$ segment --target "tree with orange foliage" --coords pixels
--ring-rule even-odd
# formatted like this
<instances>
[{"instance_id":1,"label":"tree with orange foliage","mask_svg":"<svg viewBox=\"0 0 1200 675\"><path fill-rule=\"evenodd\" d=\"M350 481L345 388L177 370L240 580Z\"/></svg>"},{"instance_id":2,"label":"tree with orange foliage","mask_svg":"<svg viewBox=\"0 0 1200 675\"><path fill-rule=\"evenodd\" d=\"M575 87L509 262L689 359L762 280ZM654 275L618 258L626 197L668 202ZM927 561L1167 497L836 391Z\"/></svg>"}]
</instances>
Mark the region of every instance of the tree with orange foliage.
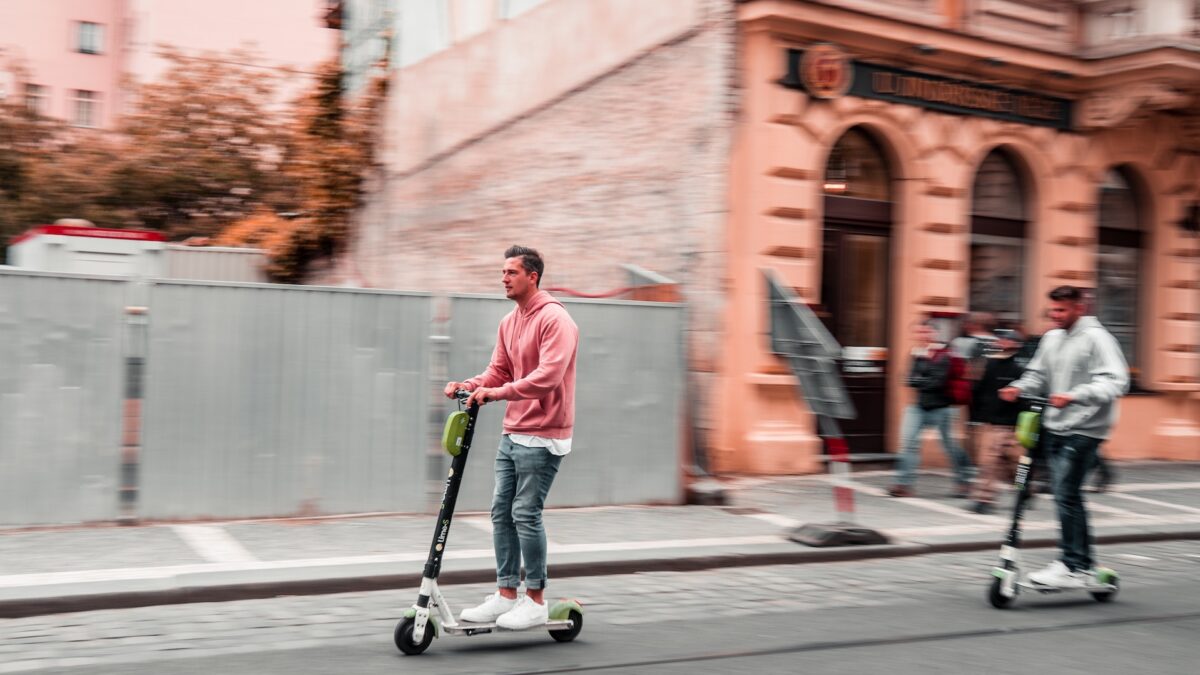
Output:
<instances>
[{"instance_id":1,"label":"tree with orange foliage","mask_svg":"<svg viewBox=\"0 0 1200 675\"><path fill-rule=\"evenodd\" d=\"M133 111L123 117L119 128L122 151L109 183L108 202L126 215L126 224L163 230L173 238L212 235L229 223L246 216L265 205L285 208L294 191L280 171L280 150L286 143L286 130L271 106L276 74L237 63L255 63L249 55L235 52L227 58L206 57L194 58L168 51L163 55L171 64L162 80L138 88Z\"/></svg>"},{"instance_id":2,"label":"tree with orange foliage","mask_svg":"<svg viewBox=\"0 0 1200 675\"><path fill-rule=\"evenodd\" d=\"M85 218L101 226L161 229L172 239L207 238L220 244L263 247L269 256L268 276L280 282L302 282L312 261L334 255L344 248L353 215L361 202L364 184L374 167L373 143L388 85L385 78L376 79L353 105L347 102L342 85L343 73L336 58L321 65L310 90L282 112L272 105L275 73L255 67L250 55L189 57L169 51L163 55L172 63L161 80L137 87L131 112L122 117L116 133L77 129L34 115L17 101L0 102L0 236L16 234L31 225L66 218Z\"/></svg>"},{"instance_id":3,"label":"tree with orange foliage","mask_svg":"<svg viewBox=\"0 0 1200 675\"><path fill-rule=\"evenodd\" d=\"M344 73L336 60L321 64L313 89L302 96L294 109L281 166L288 183L297 190L297 213L288 219L271 212L259 212L226 228L217 239L218 243L229 245L255 245L265 248L269 260L268 273L272 279L284 282L302 282L311 262L333 256L344 249L354 213L361 204L365 181L375 167L374 143L387 88L387 78L380 77L370 84L366 93L353 104L348 103L343 88Z\"/></svg>"}]
</instances>

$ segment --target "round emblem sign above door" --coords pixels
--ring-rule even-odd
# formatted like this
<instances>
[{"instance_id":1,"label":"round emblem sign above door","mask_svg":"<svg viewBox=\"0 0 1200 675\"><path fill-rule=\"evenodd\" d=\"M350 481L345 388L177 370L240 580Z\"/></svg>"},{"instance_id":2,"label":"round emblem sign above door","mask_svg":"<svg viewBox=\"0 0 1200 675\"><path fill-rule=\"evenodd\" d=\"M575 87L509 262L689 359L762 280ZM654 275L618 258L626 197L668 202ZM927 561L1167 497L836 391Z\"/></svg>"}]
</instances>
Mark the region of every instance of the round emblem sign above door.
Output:
<instances>
[{"instance_id":1,"label":"round emblem sign above door","mask_svg":"<svg viewBox=\"0 0 1200 675\"><path fill-rule=\"evenodd\" d=\"M852 85L853 72L850 66L850 60L847 54L837 46L822 42L806 49L801 60L800 71L803 86L814 97L824 99L838 98L846 93Z\"/></svg>"}]
</instances>

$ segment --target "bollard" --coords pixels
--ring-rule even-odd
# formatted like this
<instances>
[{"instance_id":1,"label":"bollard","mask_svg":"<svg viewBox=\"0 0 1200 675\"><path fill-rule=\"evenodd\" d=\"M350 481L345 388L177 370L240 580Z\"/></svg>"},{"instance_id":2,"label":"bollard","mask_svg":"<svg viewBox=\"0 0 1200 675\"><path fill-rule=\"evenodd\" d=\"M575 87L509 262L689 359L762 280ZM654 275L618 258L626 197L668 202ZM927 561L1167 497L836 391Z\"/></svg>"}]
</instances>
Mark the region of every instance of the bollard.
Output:
<instances>
[{"instance_id":1,"label":"bollard","mask_svg":"<svg viewBox=\"0 0 1200 675\"><path fill-rule=\"evenodd\" d=\"M141 447L141 428L146 346L146 333L148 310L145 306L126 306L125 311L126 334L125 391L121 454L120 483L118 490L119 508L118 522L123 525L137 524L138 467Z\"/></svg>"},{"instance_id":2,"label":"bollard","mask_svg":"<svg viewBox=\"0 0 1200 675\"><path fill-rule=\"evenodd\" d=\"M818 424L829 455L835 506L838 517L838 522L825 524L805 524L793 530L789 535L791 541L815 547L857 545L877 545L890 543L887 537L875 530L858 525L856 518L848 446L834 418L818 414Z\"/></svg>"}]
</instances>

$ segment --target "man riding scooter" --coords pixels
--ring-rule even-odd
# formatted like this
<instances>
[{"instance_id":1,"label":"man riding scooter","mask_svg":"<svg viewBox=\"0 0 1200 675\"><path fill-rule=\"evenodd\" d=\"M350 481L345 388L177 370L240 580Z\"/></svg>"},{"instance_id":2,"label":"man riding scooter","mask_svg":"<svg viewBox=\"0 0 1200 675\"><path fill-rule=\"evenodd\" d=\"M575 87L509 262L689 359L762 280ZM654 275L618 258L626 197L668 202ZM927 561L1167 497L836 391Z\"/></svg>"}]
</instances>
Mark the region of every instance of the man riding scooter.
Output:
<instances>
[{"instance_id":1,"label":"man riding scooter","mask_svg":"<svg viewBox=\"0 0 1200 675\"><path fill-rule=\"evenodd\" d=\"M1059 517L1061 558L1028 577L1032 583L1061 588L1083 588L1095 574L1087 510L1081 494L1081 487L1088 473L1097 463L1097 448L1107 437L1117 417L1117 400L1129 389L1129 370L1118 342L1094 317L1085 315L1086 305L1081 288L1060 286L1049 293L1049 318L1057 326L1043 337L1032 360L1020 378L999 392L1003 400L1014 403L1022 393L1037 396L1048 395L1050 405L1043 420L1044 441L1052 477L1054 494Z\"/></svg>"}]
</instances>

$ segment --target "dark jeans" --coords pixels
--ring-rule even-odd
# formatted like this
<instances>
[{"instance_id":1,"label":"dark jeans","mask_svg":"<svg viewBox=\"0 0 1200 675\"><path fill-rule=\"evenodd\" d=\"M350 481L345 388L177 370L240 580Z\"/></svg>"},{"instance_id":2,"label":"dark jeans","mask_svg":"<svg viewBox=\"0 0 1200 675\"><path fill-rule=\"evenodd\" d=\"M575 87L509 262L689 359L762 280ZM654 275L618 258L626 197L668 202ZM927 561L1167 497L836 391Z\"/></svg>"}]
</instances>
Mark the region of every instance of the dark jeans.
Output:
<instances>
[{"instance_id":1,"label":"dark jeans","mask_svg":"<svg viewBox=\"0 0 1200 675\"><path fill-rule=\"evenodd\" d=\"M1097 449L1101 440L1079 435L1062 435L1047 433L1045 439L1057 510L1060 521L1060 544L1062 562L1073 571L1090 569L1093 565L1091 532L1089 528L1088 516L1081 489L1087 475L1097 464Z\"/></svg>"}]
</instances>

